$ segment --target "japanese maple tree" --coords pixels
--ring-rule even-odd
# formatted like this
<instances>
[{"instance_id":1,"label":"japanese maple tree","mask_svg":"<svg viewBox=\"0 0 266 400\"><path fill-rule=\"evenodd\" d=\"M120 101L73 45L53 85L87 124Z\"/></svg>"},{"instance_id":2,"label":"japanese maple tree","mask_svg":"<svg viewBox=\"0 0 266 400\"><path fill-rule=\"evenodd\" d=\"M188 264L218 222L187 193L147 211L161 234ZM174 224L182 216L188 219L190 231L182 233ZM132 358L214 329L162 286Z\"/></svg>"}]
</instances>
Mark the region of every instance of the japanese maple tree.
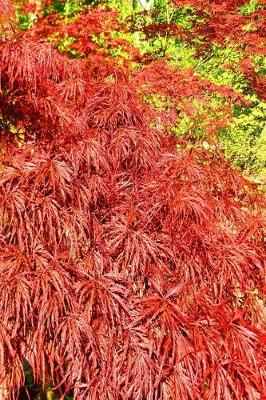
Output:
<instances>
[{"instance_id":1,"label":"japanese maple tree","mask_svg":"<svg viewBox=\"0 0 266 400\"><path fill-rule=\"evenodd\" d=\"M35 7L33 2L18 0L20 13L25 17L30 15L30 27L29 34L33 40L46 40L72 57L85 58L97 55L98 58L111 56L111 64L123 64L135 84L140 85L140 93L150 102L168 108L168 114L164 121L169 120L171 126L179 124L180 119L176 114L176 110L182 115L201 114L200 118L205 121L205 130L209 133L219 134L220 128L226 127L231 122L235 106L247 105L244 100L246 95L250 98L254 93L262 102L265 97L265 77L262 57L265 53L265 19L264 0L249 3L245 0L237 1L194 1L190 0L150 2L151 11L135 12L124 21L117 10L111 9L108 2L97 1L95 6L87 6L87 2L79 1L79 7L75 8L77 3L73 0L66 4L72 4L73 13L68 14L68 7L59 1L43 1L44 13L26 14ZM217 94L226 100L224 104L216 105L215 112L211 104ZM124 3L113 1L112 5L119 4L118 8L123 9ZM190 57L186 58L183 50L190 52ZM201 106L206 108L203 116L200 110ZM202 68L207 62L211 61L209 67ZM200 106L195 104L195 99L200 101ZM196 126L200 125L201 121L196 121ZM215 96L205 96L210 93Z\"/></svg>"},{"instance_id":2,"label":"japanese maple tree","mask_svg":"<svg viewBox=\"0 0 266 400\"><path fill-rule=\"evenodd\" d=\"M50 383L63 397L71 392L75 399L144 400L237 399L260 400L265 393L265 335L263 297L265 293L264 202L257 189L232 168L220 153L219 146L215 150L198 146L187 146L186 140L177 140L169 131L167 123L161 123L166 114L160 116L142 100L140 74L132 80L125 66L112 65L111 61L95 54L85 59L71 59L26 32L16 31L12 17L12 8L6 0L0 0L0 11L2 27L0 53L0 123L1 135L0 204L0 378L10 398L15 397L25 384L23 365L25 359L31 365L35 382ZM200 90L203 81L191 79L195 93ZM156 80L151 73L149 89L155 88ZM159 89L171 95L169 85Z\"/></svg>"}]
</instances>

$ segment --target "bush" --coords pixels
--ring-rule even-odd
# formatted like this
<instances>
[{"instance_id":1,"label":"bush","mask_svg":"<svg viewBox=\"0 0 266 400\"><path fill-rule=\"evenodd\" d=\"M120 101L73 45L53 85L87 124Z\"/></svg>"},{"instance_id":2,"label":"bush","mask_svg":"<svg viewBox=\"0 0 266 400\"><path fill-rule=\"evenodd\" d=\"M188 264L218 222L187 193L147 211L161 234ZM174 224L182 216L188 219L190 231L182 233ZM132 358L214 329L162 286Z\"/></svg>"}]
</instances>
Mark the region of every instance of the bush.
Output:
<instances>
[{"instance_id":1,"label":"bush","mask_svg":"<svg viewBox=\"0 0 266 400\"><path fill-rule=\"evenodd\" d=\"M71 59L25 32L16 31L12 21L11 8L6 1L0 0L0 10L5 17L0 53L1 168L0 175L0 237L2 250L0 256L0 375L3 387L14 397L25 384L24 367L27 362L36 383L41 382L44 387L56 387L62 397L70 393L77 399L143 400L148 399L260 399L265 391L263 308L261 298L265 291L264 239L263 234L263 201L255 186L247 181L226 162L215 143L215 150L197 141L192 148L185 139L178 140L170 133L166 110L156 110L144 103L141 97L159 90L171 97L170 70L165 66L165 81L156 82L156 72L163 64L152 64L148 81L143 81L143 70L131 76L126 66L113 65L107 58L95 53L88 59ZM201 98L207 83L189 74L193 82L193 95ZM182 84L189 92L189 83L184 79ZM226 96L235 96L231 91L225 91Z\"/></svg>"}]
</instances>

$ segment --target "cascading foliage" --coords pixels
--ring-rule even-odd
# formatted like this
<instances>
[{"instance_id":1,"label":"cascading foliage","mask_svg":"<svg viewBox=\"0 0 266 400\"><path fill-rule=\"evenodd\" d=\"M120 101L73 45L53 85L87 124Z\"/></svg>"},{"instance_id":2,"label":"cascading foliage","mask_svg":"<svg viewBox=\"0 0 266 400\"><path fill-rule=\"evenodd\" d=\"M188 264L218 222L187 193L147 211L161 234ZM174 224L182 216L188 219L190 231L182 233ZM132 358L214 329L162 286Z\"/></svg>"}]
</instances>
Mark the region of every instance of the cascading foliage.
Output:
<instances>
[{"instance_id":1,"label":"cascading foliage","mask_svg":"<svg viewBox=\"0 0 266 400\"><path fill-rule=\"evenodd\" d=\"M254 187L228 164L219 152L198 146L191 148L171 135L161 115L158 124L158 115L141 100L141 74L131 81L126 68L114 66L106 59L95 55L83 60L72 60L27 34L16 31L12 22L12 9L6 0L0 0L0 13L3 30L0 48L0 127L1 131L0 210L0 378L10 397L15 396L25 383L23 365L25 359L30 364L36 382L50 383L63 395L72 392L76 400L163 400L226 399L261 400L265 391L265 335L263 297L265 291L264 202ZM203 82L194 82L197 91Z\"/></svg>"}]
</instances>

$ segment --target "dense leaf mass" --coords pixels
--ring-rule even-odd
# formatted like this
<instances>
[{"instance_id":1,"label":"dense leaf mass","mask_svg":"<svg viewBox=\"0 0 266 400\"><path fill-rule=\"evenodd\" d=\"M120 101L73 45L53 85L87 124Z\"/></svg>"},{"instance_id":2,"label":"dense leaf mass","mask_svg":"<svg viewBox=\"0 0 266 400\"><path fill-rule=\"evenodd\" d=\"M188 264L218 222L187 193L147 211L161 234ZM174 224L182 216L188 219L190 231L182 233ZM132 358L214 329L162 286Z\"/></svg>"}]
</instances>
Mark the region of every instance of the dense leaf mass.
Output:
<instances>
[{"instance_id":1,"label":"dense leaf mass","mask_svg":"<svg viewBox=\"0 0 266 400\"><path fill-rule=\"evenodd\" d=\"M29 38L28 34L14 32L0 44L0 118L1 140L0 202L0 377L14 397L24 384L23 361L28 360L36 381L51 382L63 395L73 390L74 399L145 400L243 399L260 400L265 392L265 332L262 297L265 292L265 263L263 201L256 189L226 162L217 149L213 151L200 147L188 148L184 142L174 139L163 124L159 124L153 111L142 101L137 76L134 85L123 68L113 67L103 59L71 60L45 44ZM9 12L8 4L0 0L0 8ZM192 80L195 92L203 82ZM150 90L156 81L151 76ZM178 91L178 77L175 82Z\"/></svg>"}]
</instances>

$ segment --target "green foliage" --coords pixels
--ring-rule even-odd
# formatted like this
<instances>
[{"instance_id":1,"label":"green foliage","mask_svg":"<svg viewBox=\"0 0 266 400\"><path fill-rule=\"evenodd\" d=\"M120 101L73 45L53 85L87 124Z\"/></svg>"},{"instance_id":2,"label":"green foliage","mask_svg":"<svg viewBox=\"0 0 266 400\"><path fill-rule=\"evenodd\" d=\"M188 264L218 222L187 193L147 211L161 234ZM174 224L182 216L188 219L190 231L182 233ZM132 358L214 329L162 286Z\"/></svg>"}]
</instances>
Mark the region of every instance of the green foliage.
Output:
<instances>
[{"instance_id":1,"label":"green foliage","mask_svg":"<svg viewBox=\"0 0 266 400\"><path fill-rule=\"evenodd\" d=\"M260 7L259 0L250 0L250 1L240 7L240 10L241 14L246 15L248 15L252 13L258 9Z\"/></svg>"},{"instance_id":2,"label":"green foliage","mask_svg":"<svg viewBox=\"0 0 266 400\"><path fill-rule=\"evenodd\" d=\"M23 30L25 30L31 27L34 23L36 19L36 15L33 13L28 13L24 15L19 15L18 17L20 28Z\"/></svg>"},{"instance_id":3,"label":"green foliage","mask_svg":"<svg viewBox=\"0 0 266 400\"><path fill-rule=\"evenodd\" d=\"M234 114L234 119L228 128L220 131L220 137L224 147L225 155L238 167L244 170L249 175L253 176L256 181L260 182L265 180L266 172L266 102L260 100L254 96L250 97L251 105L247 107L235 107Z\"/></svg>"},{"instance_id":4,"label":"green foliage","mask_svg":"<svg viewBox=\"0 0 266 400\"><path fill-rule=\"evenodd\" d=\"M50 6L46 8L43 12L46 14L55 12L64 17L68 17L74 14L79 13L86 7L86 2L83 0L69 0L65 1L59 0L53 0Z\"/></svg>"},{"instance_id":5,"label":"green foliage","mask_svg":"<svg viewBox=\"0 0 266 400\"><path fill-rule=\"evenodd\" d=\"M238 72L237 68L243 56L239 50L233 44L229 44L224 48L217 45L213 45L206 56L201 56L196 67L197 73L201 76L210 80L213 82L223 86L229 86L233 88L238 91L242 92L246 89L247 85L243 76L243 75Z\"/></svg>"}]
</instances>

